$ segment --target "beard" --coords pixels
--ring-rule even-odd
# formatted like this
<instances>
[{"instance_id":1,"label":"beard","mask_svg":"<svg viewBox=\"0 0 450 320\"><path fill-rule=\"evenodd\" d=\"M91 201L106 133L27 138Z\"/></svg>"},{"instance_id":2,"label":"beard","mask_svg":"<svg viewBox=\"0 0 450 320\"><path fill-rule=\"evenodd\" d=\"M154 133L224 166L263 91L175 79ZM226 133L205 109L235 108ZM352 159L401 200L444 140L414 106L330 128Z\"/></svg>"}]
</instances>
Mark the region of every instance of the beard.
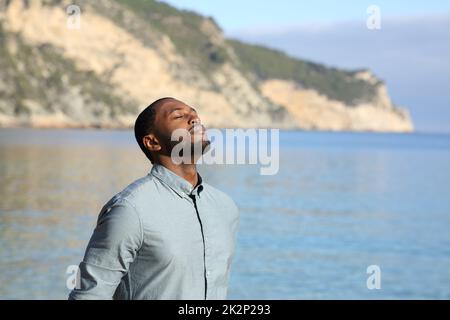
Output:
<instances>
[{"instance_id":1,"label":"beard","mask_svg":"<svg viewBox=\"0 0 450 320\"><path fill-rule=\"evenodd\" d=\"M201 156L209 150L211 146L211 141L206 138L200 140L194 141L190 140L186 141L182 140L180 141L174 141L170 139L167 142L167 146L168 154L173 158L174 156L178 158L182 158L183 160L182 162L186 164L191 164L195 163L199 160Z\"/></svg>"},{"instance_id":2,"label":"beard","mask_svg":"<svg viewBox=\"0 0 450 320\"><path fill-rule=\"evenodd\" d=\"M190 154L191 158L197 160L205 153L210 149L211 142L208 140L198 140L200 141L188 142L186 143L191 145L185 150L191 150ZM183 149L182 148L180 156L184 156L183 153L185 149ZM179 142L182 143L184 142Z\"/></svg>"}]
</instances>

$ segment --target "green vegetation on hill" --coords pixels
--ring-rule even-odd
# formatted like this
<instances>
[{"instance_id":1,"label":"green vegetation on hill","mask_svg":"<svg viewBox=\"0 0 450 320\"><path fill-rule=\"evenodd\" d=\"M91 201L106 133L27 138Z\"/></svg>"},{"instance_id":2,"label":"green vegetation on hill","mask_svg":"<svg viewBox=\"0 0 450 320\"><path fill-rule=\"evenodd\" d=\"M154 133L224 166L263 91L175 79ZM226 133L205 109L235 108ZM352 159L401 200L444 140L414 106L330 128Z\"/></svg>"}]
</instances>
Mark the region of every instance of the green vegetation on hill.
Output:
<instances>
[{"instance_id":1,"label":"green vegetation on hill","mask_svg":"<svg viewBox=\"0 0 450 320\"><path fill-rule=\"evenodd\" d=\"M114 0L127 7L161 33L168 35L174 44L180 54L184 56L201 70L207 73L213 70L218 66L225 62L228 58L225 48L210 41L210 37L202 30L202 25L206 18L219 32L220 29L211 17L204 17L192 11L177 9L165 3L152 0Z\"/></svg>"},{"instance_id":2,"label":"green vegetation on hill","mask_svg":"<svg viewBox=\"0 0 450 320\"><path fill-rule=\"evenodd\" d=\"M161 33L168 35L179 52L207 76L218 66L226 62L236 62L229 57L227 47L231 46L238 57L237 66L248 75L256 76L257 80L263 80L275 78L291 80L308 89L313 89L333 100L341 101L349 105L353 105L361 102L370 101L376 93L376 88L372 84L354 77L354 72L340 70L293 58L280 51L257 45L252 45L234 40L228 40L222 45L213 44L208 35L204 33L201 26L205 19L210 19L216 29L220 32L219 28L212 18L202 16L192 11L178 9L166 3L153 0L114 0L127 7Z\"/></svg>"},{"instance_id":3,"label":"green vegetation on hill","mask_svg":"<svg viewBox=\"0 0 450 320\"><path fill-rule=\"evenodd\" d=\"M326 67L322 65L293 58L280 51L257 45L251 45L235 40L228 40L228 42L233 48L239 58L240 66L244 71L255 75L259 80L264 80L276 78L280 79L291 80L308 89L313 89L326 96L330 99L342 101L349 105L356 104L357 102L370 100L375 93L375 87L367 82L354 77L354 72L338 70L338 69Z\"/></svg>"},{"instance_id":4,"label":"green vegetation on hill","mask_svg":"<svg viewBox=\"0 0 450 320\"><path fill-rule=\"evenodd\" d=\"M225 63L231 63L241 71L257 87L259 81L278 78L293 81L300 86L309 89L313 89L333 100L341 101L348 105L371 101L376 94L377 86L355 77L355 71L345 71L291 57L280 51L257 45L246 44L236 40L223 40L220 28L211 17L204 17L192 11L178 9L163 2L152 0L106 0L91 2L87 0L78 0L79 5L83 7L84 1L94 7L96 11L112 20L142 41L144 45L158 47L161 34L167 35L173 43L178 53L186 59L189 68L200 70L208 78L220 66ZM101 79L90 72L80 72L71 61L65 58L51 46L27 47L17 37L17 42L20 46L17 54L10 55L5 48L5 33L0 29L0 65L5 81L11 82L10 86L16 90L17 99L9 99L15 103L17 112L25 112L22 99L38 100L51 109L51 99L47 96L52 93L41 90L40 84L46 83L45 87L59 88L63 85L79 86L85 96L91 97L92 101L101 101L112 108L112 114L118 113L119 109L129 104L111 95L112 86L108 84L108 79ZM45 0L46 5L61 5L62 0ZM61 83L63 76L68 77L69 84ZM0 91L0 99L6 97L7 93ZM40 65L35 61L44 61ZM214 88L214 80L210 84Z\"/></svg>"}]
</instances>

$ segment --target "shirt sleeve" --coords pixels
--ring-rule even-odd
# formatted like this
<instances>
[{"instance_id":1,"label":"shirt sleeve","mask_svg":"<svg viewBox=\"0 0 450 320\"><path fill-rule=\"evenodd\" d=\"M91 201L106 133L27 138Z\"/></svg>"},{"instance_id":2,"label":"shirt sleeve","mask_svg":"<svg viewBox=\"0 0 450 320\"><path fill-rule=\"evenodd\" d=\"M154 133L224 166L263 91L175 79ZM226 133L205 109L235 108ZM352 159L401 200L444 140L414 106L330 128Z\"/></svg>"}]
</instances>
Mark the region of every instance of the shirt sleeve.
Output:
<instances>
[{"instance_id":1,"label":"shirt sleeve","mask_svg":"<svg viewBox=\"0 0 450 320\"><path fill-rule=\"evenodd\" d=\"M142 230L140 220L136 211L131 205L123 204L116 204L102 209L98 219L97 224L87 247L84 258L79 267L79 273L75 288L69 295L69 300L102 299L112 299L115 292L123 276L127 274L130 264L133 262L142 243Z\"/></svg>"}]
</instances>

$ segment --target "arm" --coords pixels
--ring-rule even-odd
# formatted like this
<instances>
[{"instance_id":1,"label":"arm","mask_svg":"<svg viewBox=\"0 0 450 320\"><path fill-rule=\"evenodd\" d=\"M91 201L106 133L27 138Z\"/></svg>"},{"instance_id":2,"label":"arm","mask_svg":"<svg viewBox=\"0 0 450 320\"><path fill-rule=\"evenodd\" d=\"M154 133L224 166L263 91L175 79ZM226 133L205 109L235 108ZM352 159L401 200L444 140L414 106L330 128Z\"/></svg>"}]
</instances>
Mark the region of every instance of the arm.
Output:
<instances>
[{"instance_id":1,"label":"arm","mask_svg":"<svg viewBox=\"0 0 450 320\"><path fill-rule=\"evenodd\" d=\"M80 271L79 282L76 287L69 295L69 299L73 300L84 299L112 299L113 295L123 276L128 272L131 262L133 262L142 243L142 230L140 220L135 210L132 206L122 203L120 204L114 204L109 207L105 206L99 216L97 224L86 250L84 258L80 265L79 273Z\"/></svg>"}]
</instances>

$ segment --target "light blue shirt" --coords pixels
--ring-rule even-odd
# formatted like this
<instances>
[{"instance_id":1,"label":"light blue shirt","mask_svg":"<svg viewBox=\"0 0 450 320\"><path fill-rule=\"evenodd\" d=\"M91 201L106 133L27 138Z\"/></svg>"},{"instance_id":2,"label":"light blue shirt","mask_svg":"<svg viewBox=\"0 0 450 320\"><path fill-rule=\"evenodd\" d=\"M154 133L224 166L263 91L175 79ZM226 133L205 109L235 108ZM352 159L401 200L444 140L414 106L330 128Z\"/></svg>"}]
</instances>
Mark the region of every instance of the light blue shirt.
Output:
<instances>
[{"instance_id":1,"label":"light blue shirt","mask_svg":"<svg viewBox=\"0 0 450 320\"><path fill-rule=\"evenodd\" d=\"M198 174L199 182L195 188L186 180L161 165L154 164L148 175L135 181L111 199L102 209L79 270L79 285L69 294L69 299L226 299L227 289L239 222L239 212L234 202L229 196L204 182Z\"/></svg>"}]
</instances>

